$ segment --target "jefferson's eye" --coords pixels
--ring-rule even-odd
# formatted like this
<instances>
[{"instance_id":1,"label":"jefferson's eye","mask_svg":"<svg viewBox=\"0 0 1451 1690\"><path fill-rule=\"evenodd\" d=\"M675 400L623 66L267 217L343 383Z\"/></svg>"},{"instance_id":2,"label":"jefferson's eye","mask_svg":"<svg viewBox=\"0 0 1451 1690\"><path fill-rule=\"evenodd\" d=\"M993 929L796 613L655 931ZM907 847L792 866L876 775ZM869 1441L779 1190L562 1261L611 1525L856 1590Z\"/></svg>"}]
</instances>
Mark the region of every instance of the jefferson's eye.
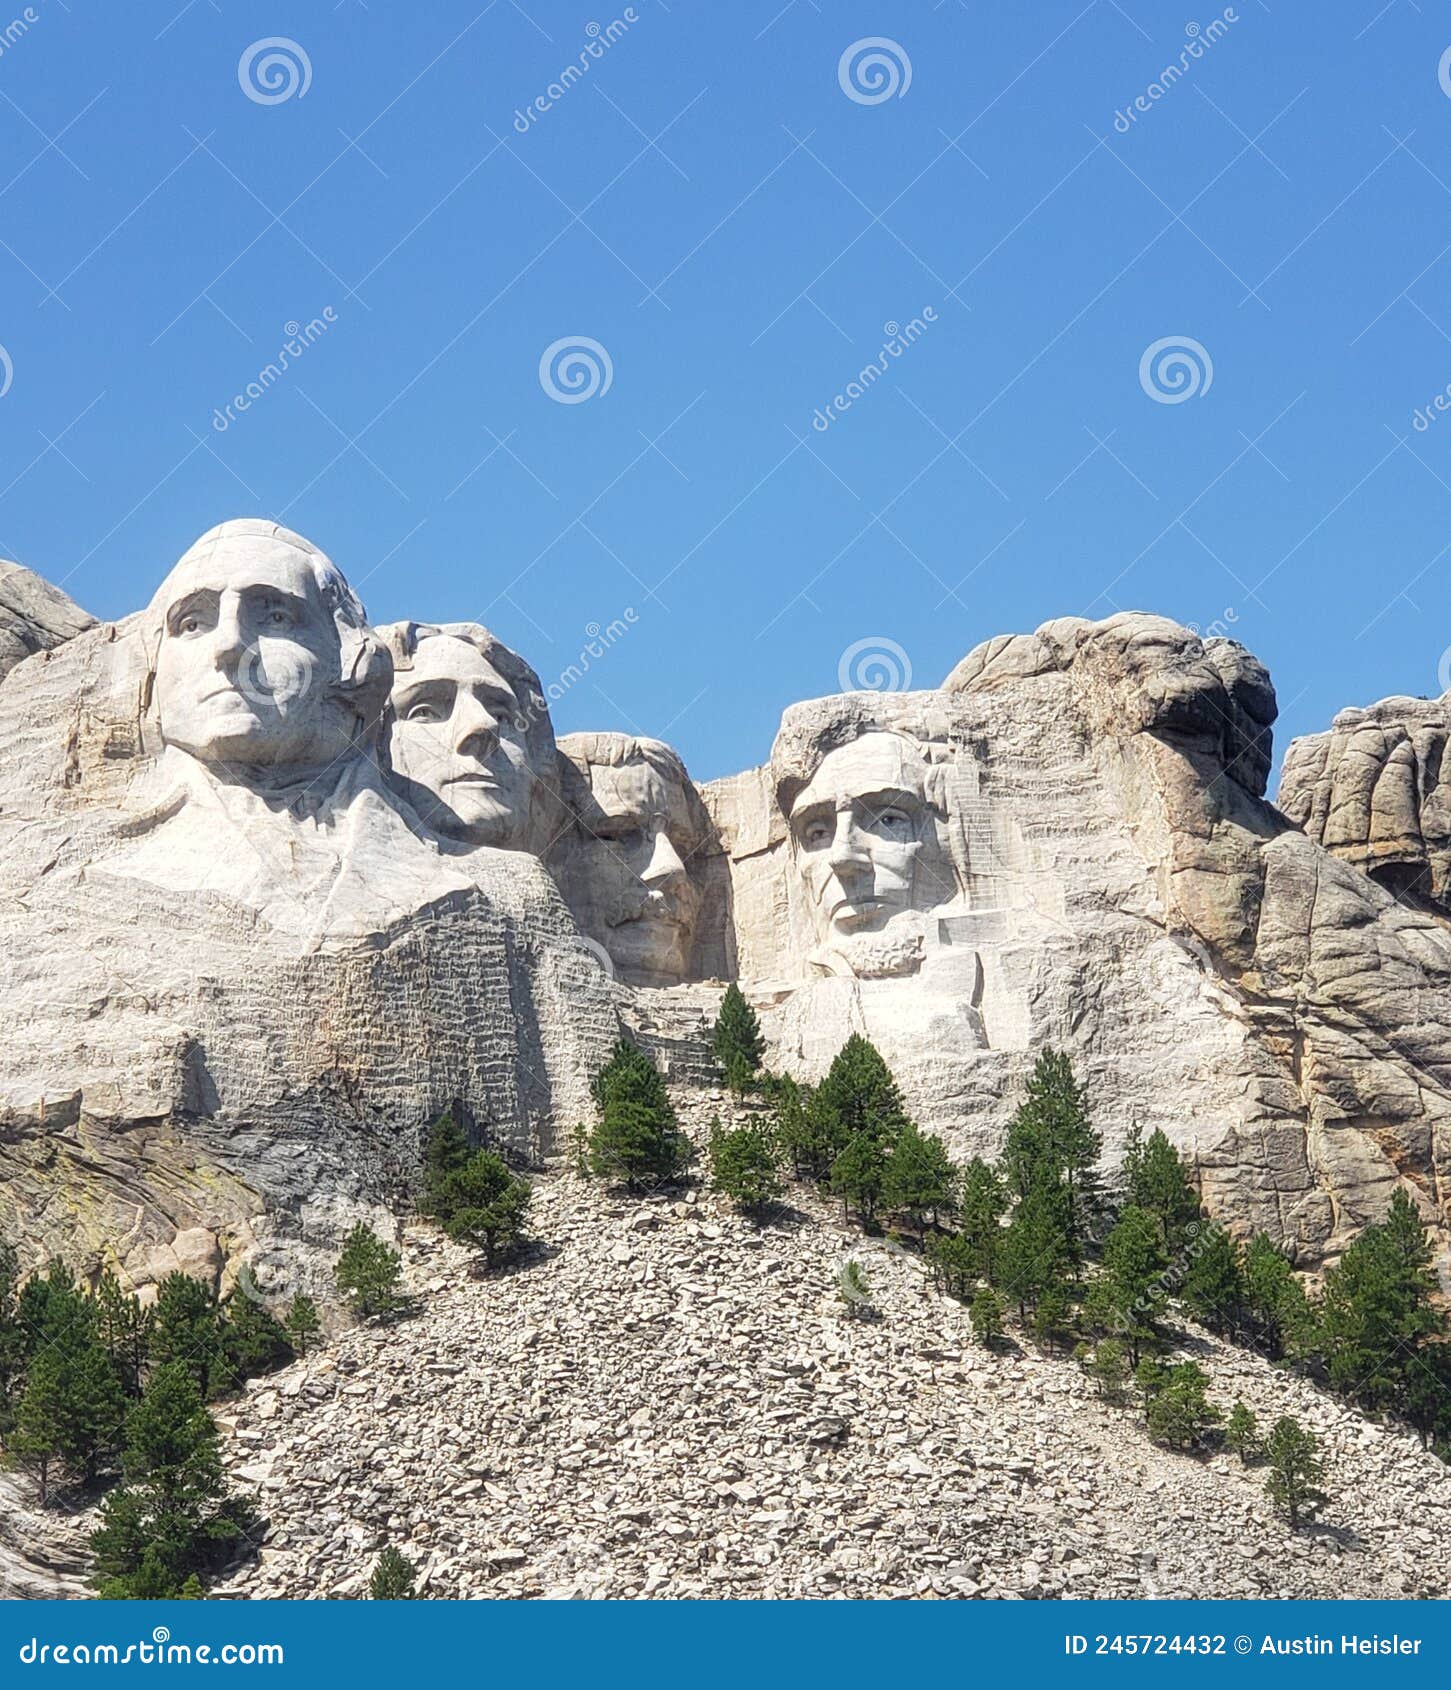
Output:
<instances>
[{"instance_id":1,"label":"jefferson's eye","mask_svg":"<svg viewBox=\"0 0 1451 1690\"><path fill-rule=\"evenodd\" d=\"M818 849L829 843L832 836L831 829L824 823L819 821L808 824L803 830L800 841L809 848Z\"/></svg>"}]
</instances>

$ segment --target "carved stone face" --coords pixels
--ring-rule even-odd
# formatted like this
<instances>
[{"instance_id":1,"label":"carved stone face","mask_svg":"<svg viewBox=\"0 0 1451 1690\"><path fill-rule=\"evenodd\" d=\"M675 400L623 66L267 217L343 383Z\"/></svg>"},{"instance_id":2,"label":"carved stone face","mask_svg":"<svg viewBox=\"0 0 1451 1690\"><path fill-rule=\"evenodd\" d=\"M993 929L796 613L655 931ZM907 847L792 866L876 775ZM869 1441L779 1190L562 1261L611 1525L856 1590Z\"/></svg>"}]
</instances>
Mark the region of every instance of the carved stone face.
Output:
<instances>
[{"instance_id":1,"label":"carved stone face","mask_svg":"<svg viewBox=\"0 0 1451 1690\"><path fill-rule=\"evenodd\" d=\"M597 812L589 818L590 835L584 839L575 875L599 921L587 925L596 928L614 965L629 984L674 985L686 977L701 900L686 867L693 843L687 795L679 784L642 759L619 766L597 763L590 765L590 786Z\"/></svg>"},{"instance_id":2,"label":"carved stone face","mask_svg":"<svg viewBox=\"0 0 1451 1690\"><path fill-rule=\"evenodd\" d=\"M410 669L397 672L392 695L391 755L395 769L434 801L419 800L427 819L440 831L473 845L520 849L526 842L538 773L530 763L521 702L504 676L468 640L438 633L418 641Z\"/></svg>"},{"instance_id":3,"label":"carved stone face","mask_svg":"<svg viewBox=\"0 0 1451 1690\"><path fill-rule=\"evenodd\" d=\"M894 734L874 731L828 754L792 804L790 818L793 849L820 941L880 931L897 914L914 906L924 844L935 839L924 784L924 765L911 746Z\"/></svg>"},{"instance_id":4,"label":"carved stone face","mask_svg":"<svg viewBox=\"0 0 1451 1690\"><path fill-rule=\"evenodd\" d=\"M237 535L183 558L157 597L162 621L154 693L164 740L206 764L277 770L320 768L348 749L357 723L352 713L334 694L340 671L340 635L309 558L284 540L258 535Z\"/></svg>"}]
</instances>

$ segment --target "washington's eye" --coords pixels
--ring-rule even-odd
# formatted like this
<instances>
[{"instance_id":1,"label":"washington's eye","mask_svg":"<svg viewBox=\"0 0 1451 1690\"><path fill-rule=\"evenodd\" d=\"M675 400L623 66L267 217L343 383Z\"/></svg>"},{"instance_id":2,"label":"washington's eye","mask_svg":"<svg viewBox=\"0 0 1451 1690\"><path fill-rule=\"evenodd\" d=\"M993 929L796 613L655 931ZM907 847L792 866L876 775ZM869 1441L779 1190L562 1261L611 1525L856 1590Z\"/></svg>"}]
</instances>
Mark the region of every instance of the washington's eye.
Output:
<instances>
[{"instance_id":1,"label":"washington's eye","mask_svg":"<svg viewBox=\"0 0 1451 1690\"><path fill-rule=\"evenodd\" d=\"M286 610L279 608L273 608L267 612L265 621L269 626L282 627L292 625L293 618Z\"/></svg>"},{"instance_id":2,"label":"washington's eye","mask_svg":"<svg viewBox=\"0 0 1451 1690\"><path fill-rule=\"evenodd\" d=\"M411 722L436 722L442 718L436 706L430 703L418 703L408 708L404 714L404 720Z\"/></svg>"},{"instance_id":3,"label":"washington's eye","mask_svg":"<svg viewBox=\"0 0 1451 1690\"><path fill-rule=\"evenodd\" d=\"M190 615L181 619L177 626L177 632L186 635L194 634L200 632L202 625L200 619L194 615Z\"/></svg>"}]
</instances>

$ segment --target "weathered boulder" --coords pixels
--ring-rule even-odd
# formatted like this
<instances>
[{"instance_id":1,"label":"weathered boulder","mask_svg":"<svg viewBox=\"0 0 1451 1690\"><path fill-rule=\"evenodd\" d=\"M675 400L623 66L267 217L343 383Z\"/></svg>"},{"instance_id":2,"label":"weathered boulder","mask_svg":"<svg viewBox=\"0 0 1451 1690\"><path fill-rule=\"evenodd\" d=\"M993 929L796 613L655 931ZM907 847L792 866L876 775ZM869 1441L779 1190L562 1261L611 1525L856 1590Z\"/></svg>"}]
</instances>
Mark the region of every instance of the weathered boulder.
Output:
<instances>
[{"instance_id":1,"label":"weathered boulder","mask_svg":"<svg viewBox=\"0 0 1451 1690\"><path fill-rule=\"evenodd\" d=\"M0 559L0 681L23 659L34 653L51 650L95 624L95 619L80 608L68 595L21 565Z\"/></svg>"}]
</instances>

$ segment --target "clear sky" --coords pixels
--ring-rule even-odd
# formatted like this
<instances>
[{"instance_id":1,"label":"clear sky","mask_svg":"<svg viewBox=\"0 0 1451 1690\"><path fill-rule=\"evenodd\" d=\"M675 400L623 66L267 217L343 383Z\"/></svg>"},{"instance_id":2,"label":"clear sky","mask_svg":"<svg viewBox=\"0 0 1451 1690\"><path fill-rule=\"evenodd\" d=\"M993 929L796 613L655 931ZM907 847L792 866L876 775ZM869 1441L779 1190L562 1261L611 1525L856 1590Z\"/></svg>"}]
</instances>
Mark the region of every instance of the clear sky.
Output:
<instances>
[{"instance_id":1,"label":"clear sky","mask_svg":"<svg viewBox=\"0 0 1451 1690\"><path fill-rule=\"evenodd\" d=\"M1239 638L1269 664L1281 694L1280 746L1354 701L1443 690L1451 632L1451 414L1425 410L1451 383L1451 15L1407 0L1245 1L1227 12L1145 0L643 0L591 9L554 0L268 0L0 0L0 551L57 581L103 618L136 609L194 536L225 516L272 515L328 550L378 619L483 619L556 683L600 624L629 628L554 705L557 729L618 728L671 739L701 780L763 760L784 704L836 690L844 651L892 641L919 686L935 684L976 642L1057 616L1142 607ZM305 324L315 327L275 380L258 377ZM847 407L832 401L876 361L886 367ZM893 358L883 343L916 318L921 332ZM1188 363L1149 359L1162 341L1188 344ZM586 336L584 363L545 350Z\"/></svg>"}]
</instances>

